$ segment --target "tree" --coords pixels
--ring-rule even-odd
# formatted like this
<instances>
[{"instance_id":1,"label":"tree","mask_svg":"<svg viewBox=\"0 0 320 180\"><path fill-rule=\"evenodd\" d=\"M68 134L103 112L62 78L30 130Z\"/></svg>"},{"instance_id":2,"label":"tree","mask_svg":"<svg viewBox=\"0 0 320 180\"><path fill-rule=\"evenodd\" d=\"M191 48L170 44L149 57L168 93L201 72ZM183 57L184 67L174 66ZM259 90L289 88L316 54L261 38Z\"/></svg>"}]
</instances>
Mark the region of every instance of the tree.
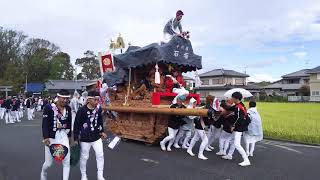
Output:
<instances>
[{"instance_id":1,"label":"tree","mask_svg":"<svg viewBox=\"0 0 320 180\"><path fill-rule=\"evenodd\" d=\"M70 61L70 57L67 53L61 52L59 52L53 56L50 62L49 75L49 79L65 79L69 80L73 79L74 75L74 69Z\"/></svg>"},{"instance_id":2,"label":"tree","mask_svg":"<svg viewBox=\"0 0 320 180\"><path fill-rule=\"evenodd\" d=\"M37 39L31 38L27 43L24 48L24 71L27 75L30 82L44 82L49 79L49 66L52 59L55 54L59 52L59 47L52 43L46 40L42 39Z\"/></svg>"},{"instance_id":3,"label":"tree","mask_svg":"<svg viewBox=\"0 0 320 180\"><path fill-rule=\"evenodd\" d=\"M100 77L99 64L98 59L97 61L96 56L93 51L92 51L89 50L84 53L85 57L80 58L76 59L76 63L74 64L81 66L82 68L81 75L84 79L88 79L92 80L97 79Z\"/></svg>"},{"instance_id":4,"label":"tree","mask_svg":"<svg viewBox=\"0 0 320 180\"><path fill-rule=\"evenodd\" d=\"M299 93L303 96L310 96L310 86L308 85L302 85L299 89Z\"/></svg>"},{"instance_id":5,"label":"tree","mask_svg":"<svg viewBox=\"0 0 320 180\"><path fill-rule=\"evenodd\" d=\"M0 80L1 84L10 85L14 86L13 87L13 93L18 93L20 90L20 86L22 82L23 76L22 71L22 50L22 46L27 36L20 32L12 30L5 29L2 27L0 27Z\"/></svg>"}]
</instances>

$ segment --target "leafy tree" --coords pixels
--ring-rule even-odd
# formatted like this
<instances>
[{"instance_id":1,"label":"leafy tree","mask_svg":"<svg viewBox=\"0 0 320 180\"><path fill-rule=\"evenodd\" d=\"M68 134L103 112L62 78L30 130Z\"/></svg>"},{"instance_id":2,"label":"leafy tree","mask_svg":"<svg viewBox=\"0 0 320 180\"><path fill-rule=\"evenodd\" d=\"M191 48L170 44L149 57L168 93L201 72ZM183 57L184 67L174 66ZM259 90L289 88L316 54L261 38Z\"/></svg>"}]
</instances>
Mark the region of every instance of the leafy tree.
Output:
<instances>
[{"instance_id":1,"label":"leafy tree","mask_svg":"<svg viewBox=\"0 0 320 180\"><path fill-rule=\"evenodd\" d=\"M53 56L50 62L49 75L49 79L65 79L69 80L73 79L74 75L74 69L70 61L70 57L67 53L61 52L59 52Z\"/></svg>"},{"instance_id":2,"label":"leafy tree","mask_svg":"<svg viewBox=\"0 0 320 180\"><path fill-rule=\"evenodd\" d=\"M83 78L83 79L87 79L92 80L99 78L100 74L99 67L99 63L97 59L96 60L96 56L93 51L87 50L84 54L85 57L80 58L76 59L76 63L74 64L81 66L82 68L81 74Z\"/></svg>"},{"instance_id":3,"label":"leafy tree","mask_svg":"<svg viewBox=\"0 0 320 180\"><path fill-rule=\"evenodd\" d=\"M299 89L299 93L303 96L310 96L310 86L308 85L302 85Z\"/></svg>"},{"instance_id":4,"label":"leafy tree","mask_svg":"<svg viewBox=\"0 0 320 180\"><path fill-rule=\"evenodd\" d=\"M25 70L24 70L27 75L30 82L45 82L48 78L49 80L49 70L50 62L54 55L56 53L59 51L59 47L58 47L54 44L46 40L42 39L37 39L31 38L27 43L24 48L24 64Z\"/></svg>"}]
</instances>

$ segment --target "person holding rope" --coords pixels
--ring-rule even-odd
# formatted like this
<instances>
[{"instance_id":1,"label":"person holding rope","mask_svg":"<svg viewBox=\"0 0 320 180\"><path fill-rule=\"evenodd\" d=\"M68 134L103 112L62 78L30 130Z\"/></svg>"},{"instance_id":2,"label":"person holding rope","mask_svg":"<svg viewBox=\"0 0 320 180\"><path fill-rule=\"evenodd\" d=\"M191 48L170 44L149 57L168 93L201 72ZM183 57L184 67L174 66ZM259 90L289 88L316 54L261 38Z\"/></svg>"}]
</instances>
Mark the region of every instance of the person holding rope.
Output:
<instances>
[{"instance_id":1,"label":"person holding rope","mask_svg":"<svg viewBox=\"0 0 320 180\"><path fill-rule=\"evenodd\" d=\"M239 163L240 166L247 166L251 165L245 150L244 149L241 145L241 140L243 132L247 131L248 130L248 126L250 122L250 118L248 118L247 110L246 109L244 105L241 101L243 96L240 92L234 92L231 97L233 97L231 99L234 104L233 106L228 109L229 110L233 112L234 112L233 120L232 124L231 129L234 135L234 145L237 150L241 155L243 159L243 162Z\"/></svg>"}]
</instances>

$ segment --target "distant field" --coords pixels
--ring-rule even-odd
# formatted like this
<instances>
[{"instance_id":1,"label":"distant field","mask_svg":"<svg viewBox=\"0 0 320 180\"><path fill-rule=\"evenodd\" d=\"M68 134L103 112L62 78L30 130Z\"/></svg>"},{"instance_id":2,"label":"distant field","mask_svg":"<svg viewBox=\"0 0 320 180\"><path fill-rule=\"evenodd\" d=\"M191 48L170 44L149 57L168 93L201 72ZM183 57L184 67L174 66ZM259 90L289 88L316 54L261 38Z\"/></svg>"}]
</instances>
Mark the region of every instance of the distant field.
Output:
<instances>
[{"instance_id":1,"label":"distant field","mask_svg":"<svg viewBox=\"0 0 320 180\"><path fill-rule=\"evenodd\" d=\"M258 102L257 107L262 119L264 132L264 136L270 138L300 142L316 144L320 144L320 103L266 103Z\"/></svg>"}]
</instances>

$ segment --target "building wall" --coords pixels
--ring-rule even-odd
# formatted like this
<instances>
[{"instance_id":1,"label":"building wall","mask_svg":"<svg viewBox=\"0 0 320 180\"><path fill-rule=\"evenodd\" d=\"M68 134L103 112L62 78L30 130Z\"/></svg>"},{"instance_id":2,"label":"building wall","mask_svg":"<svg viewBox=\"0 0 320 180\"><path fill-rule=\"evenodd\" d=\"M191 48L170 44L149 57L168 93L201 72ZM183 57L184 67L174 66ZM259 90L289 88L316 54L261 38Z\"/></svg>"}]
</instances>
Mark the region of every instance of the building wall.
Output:
<instances>
[{"instance_id":1,"label":"building wall","mask_svg":"<svg viewBox=\"0 0 320 180\"><path fill-rule=\"evenodd\" d=\"M211 95L217 97L219 99L224 99L224 93L228 90L196 90L196 93L200 94L200 98L203 100L204 100L206 96Z\"/></svg>"},{"instance_id":2,"label":"building wall","mask_svg":"<svg viewBox=\"0 0 320 180\"><path fill-rule=\"evenodd\" d=\"M318 74L311 74L310 77L310 95L315 97L320 97L320 73ZM316 98L312 98L315 99L316 99ZM318 99L320 98L317 98Z\"/></svg>"},{"instance_id":3,"label":"building wall","mask_svg":"<svg viewBox=\"0 0 320 180\"><path fill-rule=\"evenodd\" d=\"M238 77L226 77L220 76L222 77L208 77L200 78L203 83L202 86L222 86L227 84L236 85L246 85L246 78Z\"/></svg>"}]
</instances>

